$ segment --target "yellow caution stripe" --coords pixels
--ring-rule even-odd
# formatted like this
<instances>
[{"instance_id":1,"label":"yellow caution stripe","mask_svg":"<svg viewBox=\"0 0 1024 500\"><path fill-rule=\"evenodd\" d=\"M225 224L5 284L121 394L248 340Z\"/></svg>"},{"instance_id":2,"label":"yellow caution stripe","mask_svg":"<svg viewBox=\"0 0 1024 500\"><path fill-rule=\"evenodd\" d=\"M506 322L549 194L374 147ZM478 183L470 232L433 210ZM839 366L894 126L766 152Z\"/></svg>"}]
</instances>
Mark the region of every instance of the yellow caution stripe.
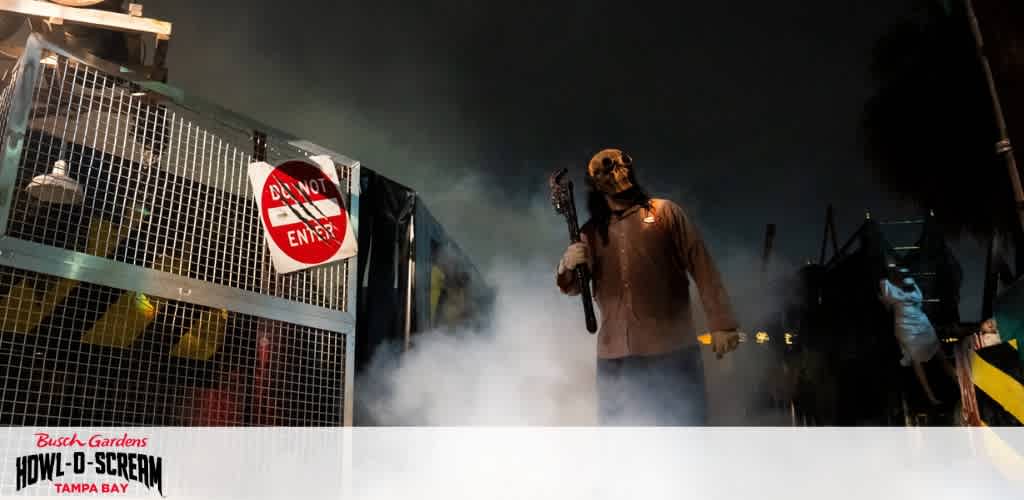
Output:
<instances>
[{"instance_id":1,"label":"yellow caution stripe","mask_svg":"<svg viewBox=\"0 0 1024 500\"><path fill-rule=\"evenodd\" d=\"M149 326L156 316L157 310L145 295L140 293L124 293L104 314L80 340L85 343L120 348L126 348L132 345L135 341Z\"/></svg>"},{"instance_id":2,"label":"yellow caution stripe","mask_svg":"<svg viewBox=\"0 0 1024 500\"><path fill-rule=\"evenodd\" d=\"M35 280L22 280L10 289L9 293L0 299L0 310L5 312L0 319L0 331L4 331L22 334L34 333L34 329L47 317L51 315L59 303L63 301L77 285L78 281L66 280L60 280L53 286L40 291L35 285L39 282Z\"/></svg>"},{"instance_id":3,"label":"yellow caution stripe","mask_svg":"<svg viewBox=\"0 0 1024 500\"><path fill-rule=\"evenodd\" d=\"M0 319L2 330L22 334L33 333L35 328L47 317L51 315L58 305L66 299L74 288L78 286L78 281L62 279L53 286L43 290L36 289L37 280L22 280L11 288L8 294L0 299L0 309L9 312ZM90 219L86 253L90 255L108 257L121 245L130 232L129 227L117 225L105 219ZM9 311L16 311L12 315Z\"/></svg>"},{"instance_id":4,"label":"yellow caution stripe","mask_svg":"<svg viewBox=\"0 0 1024 500\"><path fill-rule=\"evenodd\" d=\"M970 358L973 383L1024 425L1024 384L994 366L973 351Z\"/></svg>"},{"instance_id":5,"label":"yellow caution stripe","mask_svg":"<svg viewBox=\"0 0 1024 500\"><path fill-rule=\"evenodd\" d=\"M181 357L205 361L209 361L219 349L226 334L228 317L228 310L204 309L199 319L195 321L189 331L182 336L180 341L171 352L172 356Z\"/></svg>"},{"instance_id":6,"label":"yellow caution stripe","mask_svg":"<svg viewBox=\"0 0 1024 500\"><path fill-rule=\"evenodd\" d=\"M0 316L0 332L30 334L66 300L80 283L74 280L58 279L51 285L44 279L23 279L12 285L7 294L0 296L0 309L6 313ZM83 343L119 348L129 348L154 322L162 311L164 301L136 292L123 292L81 338ZM227 330L227 310L202 308L201 315L180 339L172 350L172 356L203 360L210 360L221 346ZM130 230L141 215L133 211L127 225L119 225L103 219L90 219L86 253L93 256L110 257L130 234ZM183 266L182 260L162 253L154 262L154 269L178 274Z\"/></svg>"}]
</instances>

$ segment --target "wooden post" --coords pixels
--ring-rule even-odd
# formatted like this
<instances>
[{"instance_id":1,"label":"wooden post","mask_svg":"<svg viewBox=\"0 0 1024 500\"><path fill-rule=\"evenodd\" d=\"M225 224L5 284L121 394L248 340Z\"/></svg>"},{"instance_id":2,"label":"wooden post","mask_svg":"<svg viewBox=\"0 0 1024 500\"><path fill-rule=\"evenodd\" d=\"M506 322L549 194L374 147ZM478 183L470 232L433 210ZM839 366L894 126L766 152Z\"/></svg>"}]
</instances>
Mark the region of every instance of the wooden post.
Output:
<instances>
[{"instance_id":1,"label":"wooden post","mask_svg":"<svg viewBox=\"0 0 1024 500\"><path fill-rule=\"evenodd\" d=\"M1015 159L1015 155L1009 137L1001 103L993 74L987 57L984 51L984 41L974 9L972 0L964 0L968 19L975 39L977 55L982 67L987 83L995 117L1000 136L996 144L996 152L1004 157L1006 164L1017 207L1017 211L1022 230L1024 227L1024 193Z\"/></svg>"}]
</instances>

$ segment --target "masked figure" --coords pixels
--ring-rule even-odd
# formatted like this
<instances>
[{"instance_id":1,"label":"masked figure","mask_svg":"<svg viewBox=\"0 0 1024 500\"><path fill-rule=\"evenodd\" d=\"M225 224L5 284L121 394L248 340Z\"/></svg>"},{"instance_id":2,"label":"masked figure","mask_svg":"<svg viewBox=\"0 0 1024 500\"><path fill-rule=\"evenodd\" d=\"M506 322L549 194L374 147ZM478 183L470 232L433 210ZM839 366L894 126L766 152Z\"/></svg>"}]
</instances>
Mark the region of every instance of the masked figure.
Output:
<instances>
[{"instance_id":1,"label":"masked figure","mask_svg":"<svg viewBox=\"0 0 1024 500\"><path fill-rule=\"evenodd\" d=\"M704 425L706 421L706 399L703 366L691 309L689 286L691 277L697 285L716 351L720 356L736 348L739 341L736 322L719 273L697 227L678 204L668 200L652 198L637 184L632 157L615 148L598 152L588 164L588 202L591 218L581 229L581 242L568 247L559 263L556 282L562 292L571 296L579 293L572 269L586 264L592 273L594 296L601 316L598 334L598 386L600 419L604 425Z\"/></svg>"},{"instance_id":2,"label":"masked figure","mask_svg":"<svg viewBox=\"0 0 1024 500\"><path fill-rule=\"evenodd\" d=\"M632 170L633 162L630 156L617 149L608 149L600 152L592 158L588 165L588 176L595 189L602 193L610 195L618 195L634 187L632 180L633 176Z\"/></svg>"}]
</instances>

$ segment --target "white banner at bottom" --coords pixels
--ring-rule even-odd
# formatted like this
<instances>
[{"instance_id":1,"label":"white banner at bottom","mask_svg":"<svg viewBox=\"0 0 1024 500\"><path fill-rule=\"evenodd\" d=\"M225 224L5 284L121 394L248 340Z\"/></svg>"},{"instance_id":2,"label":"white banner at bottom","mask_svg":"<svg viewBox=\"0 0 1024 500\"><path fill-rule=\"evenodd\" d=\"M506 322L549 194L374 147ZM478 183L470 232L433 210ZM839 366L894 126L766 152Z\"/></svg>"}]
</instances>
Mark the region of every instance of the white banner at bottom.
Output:
<instances>
[{"instance_id":1,"label":"white banner at bottom","mask_svg":"<svg viewBox=\"0 0 1024 500\"><path fill-rule=\"evenodd\" d=\"M787 499L881 499L1024 499L1024 430L1015 428L822 428L384 428L326 429L256 428L127 428L121 429L11 428L0 431L0 497L227 498L249 499L320 498L369 500L620 499Z\"/></svg>"}]
</instances>

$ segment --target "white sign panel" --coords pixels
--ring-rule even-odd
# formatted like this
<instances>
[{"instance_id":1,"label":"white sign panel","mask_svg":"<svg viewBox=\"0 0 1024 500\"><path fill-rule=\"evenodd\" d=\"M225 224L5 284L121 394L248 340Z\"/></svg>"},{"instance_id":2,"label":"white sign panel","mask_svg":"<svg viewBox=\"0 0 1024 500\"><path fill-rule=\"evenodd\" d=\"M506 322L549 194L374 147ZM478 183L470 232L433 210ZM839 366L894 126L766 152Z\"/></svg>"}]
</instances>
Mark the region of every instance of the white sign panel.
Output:
<instances>
[{"instance_id":1,"label":"white sign panel","mask_svg":"<svg viewBox=\"0 0 1024 500\"><path fill-rule=\"evenodd\" d=\"M278 273L286 274L347 259L357 254L357 243L333 161L327 156L317 156L304 160L290 160L276 166L263 162L251 163L248 171L274 268Z\"/></svg>"}]
</instances>

